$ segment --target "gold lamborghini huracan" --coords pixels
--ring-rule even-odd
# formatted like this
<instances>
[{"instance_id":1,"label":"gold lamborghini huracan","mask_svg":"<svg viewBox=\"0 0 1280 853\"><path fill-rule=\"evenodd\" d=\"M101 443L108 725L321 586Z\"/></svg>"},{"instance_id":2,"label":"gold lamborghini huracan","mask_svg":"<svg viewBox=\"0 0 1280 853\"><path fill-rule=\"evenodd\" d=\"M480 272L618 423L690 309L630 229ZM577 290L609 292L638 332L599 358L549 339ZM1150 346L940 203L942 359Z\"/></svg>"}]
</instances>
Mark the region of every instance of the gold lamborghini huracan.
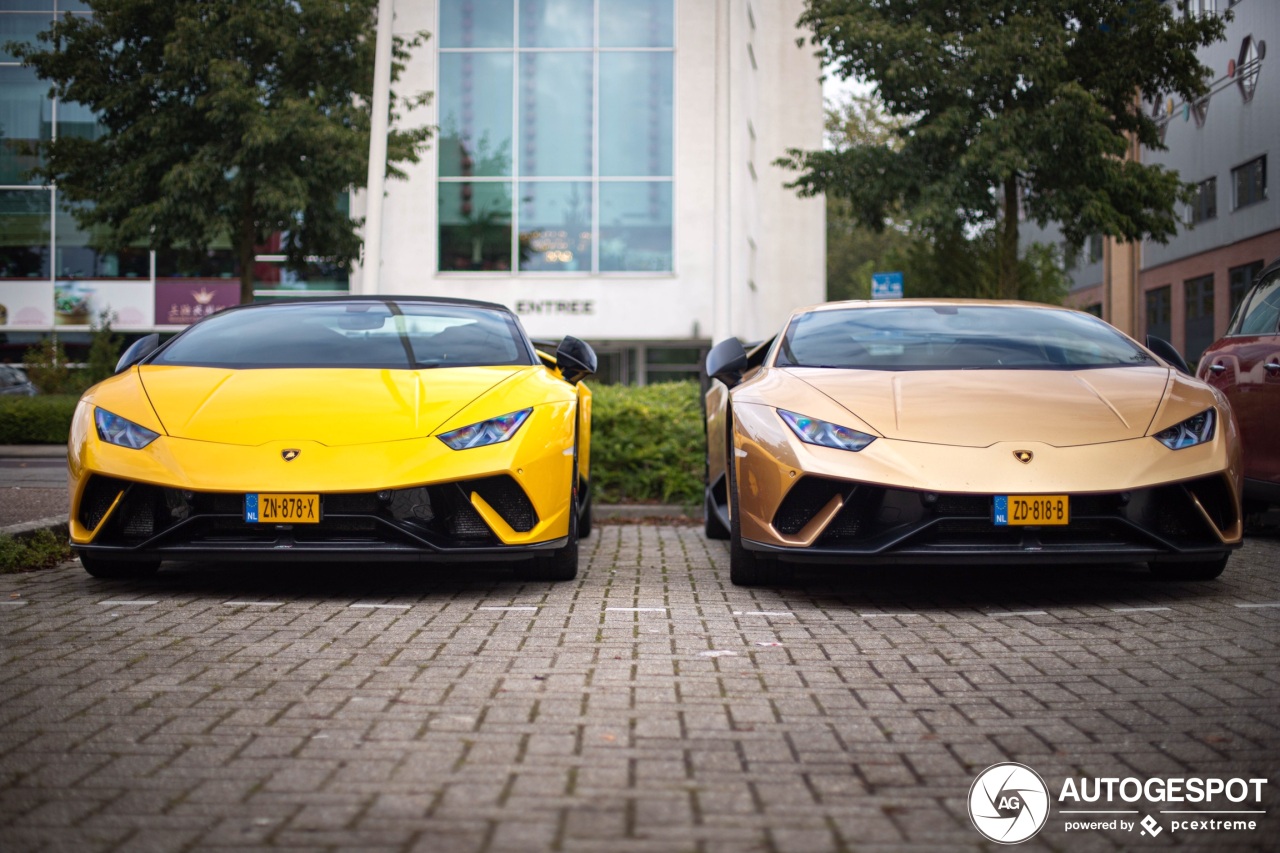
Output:
<instances>
[{"instance_id":1,"label":"gold lamborghini huracan","mask_svg":"<svg viewBox=\"0 0 1280 853\"><path fill-rule=\"evenodd\" d=\"M209 316L162 344L154 334L137 342L122 356L115 375L85 392L75 413L69 443L70 541L87 572L101 578L135 577L155 571L163 560L423 561L510 560L530 579L563 580L577 575L579 537L589 535L590 392L581 380L596 369L596 356L585 342L566 337L552 357L537 351L512 313L503 306L473 301L407 297L342 297L240 306Z\"/></svg>"},{"instance_id":2,"label":"gold lamborghini huracan","mask_svg":"<svg viewBox=\"0 0 1280 853\"><path fill-rule=\"evenodd\" d=\"M1242 540L1240 448L1236 423L1222 394L1188 374L1175 349L1153 338L1145 348L1092 315L1061 308L1012 302L898 300L833 303L796 310L776 337L748 351L734 338L712 349L705 367L714 380L706 397L708 452L706 535L730 541L731 581L742 586L781 581L793 562L823 562L848 566L890 563L1028 564L1143 561L1160 577L1189 580L1217 578Z\"/></svg>"}]
</instances>

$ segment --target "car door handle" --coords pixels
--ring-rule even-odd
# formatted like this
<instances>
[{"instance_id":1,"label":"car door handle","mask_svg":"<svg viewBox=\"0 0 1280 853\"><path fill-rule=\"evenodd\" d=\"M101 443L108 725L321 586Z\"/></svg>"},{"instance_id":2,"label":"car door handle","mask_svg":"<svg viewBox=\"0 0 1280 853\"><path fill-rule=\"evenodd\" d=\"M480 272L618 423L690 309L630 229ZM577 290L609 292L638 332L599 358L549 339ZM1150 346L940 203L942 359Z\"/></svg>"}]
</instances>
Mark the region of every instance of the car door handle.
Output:
<instances>
[{"instance_id":1,"label":"car door handle","mask_svg":"<svg viewBox=\"0 0 1280 853\"><path fill-rule=\"evenodd\" d=\"M1224 365L1220 363L1215 363L1210 365L1208 369L1215 374L1219 374L1223 373L1226 369Z\"/></svg>"},{"instance_id":2,"label":"car door handle","mask_svg":"<svg viewBox=\"0 0 1280 853\"><path fill-rule=\"evenodd\" d=\"M1280 371L1280 362L1274 361L1270 361L1272 362L1268 362L1263 366L1269 371Z\"/></svg>"}]
</instances>

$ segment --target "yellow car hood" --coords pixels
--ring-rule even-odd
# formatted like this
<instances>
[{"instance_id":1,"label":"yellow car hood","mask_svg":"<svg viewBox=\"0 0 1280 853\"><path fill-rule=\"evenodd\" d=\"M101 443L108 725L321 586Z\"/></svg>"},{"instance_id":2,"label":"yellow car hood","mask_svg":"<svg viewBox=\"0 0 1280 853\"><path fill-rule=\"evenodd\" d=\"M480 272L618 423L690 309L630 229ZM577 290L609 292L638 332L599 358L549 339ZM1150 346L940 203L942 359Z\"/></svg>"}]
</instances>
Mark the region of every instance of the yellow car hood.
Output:
<instances>
[{"instance_id":1,"label":"yellow car hood","mask_svg":"<svg viewBox=\"0 0 1280 853\"><path fill-rule=\"evenodd\" d=\"M311 440L331 447L403 440L427 436L481 395L515 375L538 368L503 366L444 368L421 370L363 369L253 369L233 370L205 367L149 366L138 368L142 385L167 434L180 438L247 446L285 440Z\"/></svg>"},{"instance_id":2,"label":"yellow car hood","mask_svg":"<svg viewBox=\"0 0 1280 853\"><path fill-rule=\"evenodd\" d=\"M1025 370L908 371L888 373L881 371L789 368L784 371L819 390L887 438L959 446L986 447L1001 441L1032 440L1062 447L1126 440L1145 435L1170 384L1170 371L1162 367L1125 367L1071 371Z\"/></svg>"}]
</instances>

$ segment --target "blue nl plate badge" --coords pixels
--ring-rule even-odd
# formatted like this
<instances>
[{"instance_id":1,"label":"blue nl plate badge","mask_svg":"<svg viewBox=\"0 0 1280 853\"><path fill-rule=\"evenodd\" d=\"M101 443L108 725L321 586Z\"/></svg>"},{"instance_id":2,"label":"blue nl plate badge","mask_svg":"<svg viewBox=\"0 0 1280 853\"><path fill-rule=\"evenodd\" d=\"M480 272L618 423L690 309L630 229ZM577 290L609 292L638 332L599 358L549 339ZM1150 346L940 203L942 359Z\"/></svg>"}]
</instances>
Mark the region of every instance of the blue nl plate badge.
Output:
<instances>
[{"instance_id":1,"label":"blue nl plate badge","mask_svg":"<svg viewBox=\"0 0 1280 853\"><path fill-rule=\"evenodd\" d=\"M247 494L245 500L245 521L251 523L258 523L258 494Z\"/></svg>"},{"instance_id":2,"label":"blue nl plate badge","mask_svg":"<svg viewBox=\"0 0 1280 853\"><path fill-rule=\"evenodd\" d=\"M1008 496L995 496L994 501L993 520L995 525L1000 526L1008 526Z\"/></svg>"}]
</instances>

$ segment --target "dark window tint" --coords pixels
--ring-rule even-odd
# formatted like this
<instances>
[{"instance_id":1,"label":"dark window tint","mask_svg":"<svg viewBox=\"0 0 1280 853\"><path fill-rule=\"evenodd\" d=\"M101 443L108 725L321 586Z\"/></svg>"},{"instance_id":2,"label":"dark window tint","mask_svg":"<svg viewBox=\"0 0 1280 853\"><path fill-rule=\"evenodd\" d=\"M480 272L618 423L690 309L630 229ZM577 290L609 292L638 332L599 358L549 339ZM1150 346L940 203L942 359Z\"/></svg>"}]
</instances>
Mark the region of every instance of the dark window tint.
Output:
<instances>
[{"instance_id":1,"label":"dark window tint","mask_svg":"<svg viewBox=\"0 0 1280 853\"><path fill-rule=\"evenodd\" d=\"M1261 271L1264 265L1263 261L1259 260L1248 264L1229 269L1229 288L1230 310L1232 317L1232 325L1234 326L1236 313L1243 302L1246 294L1254 279Z\"/></svg>"},{"instance_id":2,"label":"dark window tint","mask_svg":"<svg viewBox=\"0 0 1280 853\"><path fill-rule=\"evenodd\" d=\"M1084 313L1050 309L985 306L926 305L805 312L792 320L778 346L775 365L784 366L908 370L941 369L1070 369L1154 363L1146 354L1108 324Z\"/></svg>"},{"instance_id":3,"label":"dark window tint","mask_svg":"<svg viewBox=\"0 0 1280 853\"><path fill-rule=\"evenodd\" d=\"M484 365L525 365L533 363L529 345L512 314L482 307L387 301L342 301L265 306L218 313L196 324L165 347L151 363L157 364L252 368L283 367L336 367L400 369Z\"/></svg>"},{"instance_id":4,"label":"dark window tint","mask_svg":"<svg viewBox=\"0 0 1280 853\"><path fill-rule=\"evenodd\" d=\"M1262 156L1232 170L1234 194L1234 208L1240 208L1266 200L1267 190L1266 157Z\"/></svg>"},{"instance_id":5,"label":"dark window tint","mask_svg":"<svg viewBox=\"0 0 1280 853\"><path fill-rule=\"evenodd\" d=\"M1233 329L1232 333L1238 335L1265 335L1276 334L1280 320L1280 270L1277 270L1257 285L1249 294L1238 319L1238 328Z\"/></svg>"}]
</instances>

